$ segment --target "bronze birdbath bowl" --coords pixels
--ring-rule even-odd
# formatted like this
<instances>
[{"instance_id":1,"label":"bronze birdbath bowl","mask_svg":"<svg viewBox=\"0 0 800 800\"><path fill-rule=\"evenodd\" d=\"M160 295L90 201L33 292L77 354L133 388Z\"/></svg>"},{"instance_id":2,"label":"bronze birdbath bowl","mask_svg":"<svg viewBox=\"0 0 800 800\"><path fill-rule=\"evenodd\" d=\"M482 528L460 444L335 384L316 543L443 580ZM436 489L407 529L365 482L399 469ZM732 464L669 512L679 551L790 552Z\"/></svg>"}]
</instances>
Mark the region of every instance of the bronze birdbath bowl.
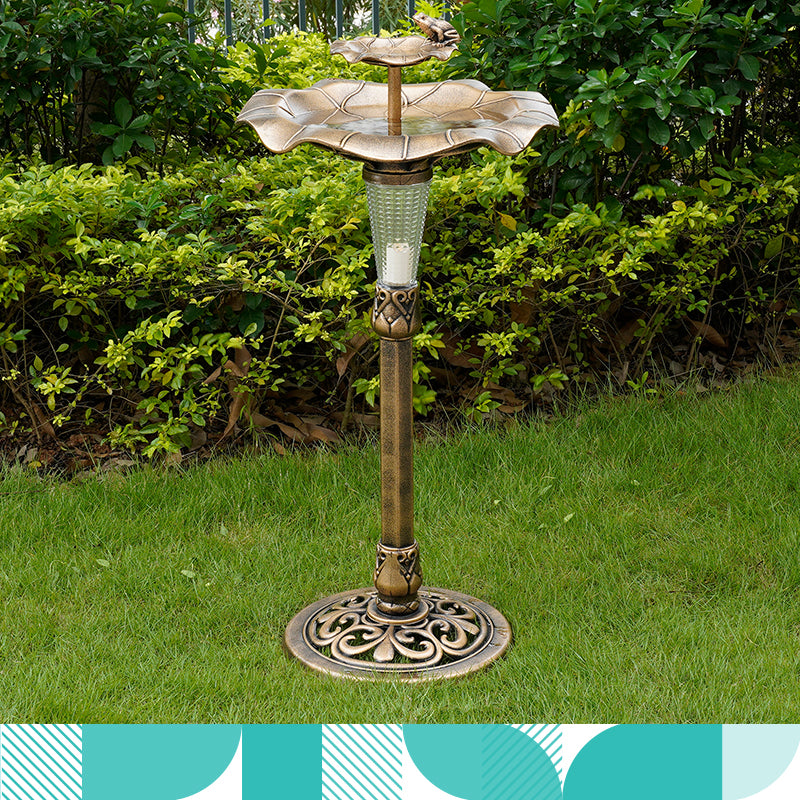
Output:
<instances>
[{"instance_id":1,"label":"bronze birdbath bowl","mask_svg":"<svg viewBox=\"0 0 800 800\"><path fill-rule=\"evenodd\" d=\"M366 38L331 43L331 49L352 63L363 61L388 67L387 84L350 80L323 80L306 89L263 89L252 96L237 119L252 126L270 152L281 153L307 142L363 163L377 269L376 291L371 320L380 340L381 532L372 586L329 596L301 610L289 623L284 639L289 651L309 667L334 676L365 679L393 676L401 680L422 680L467 674L490 664L504 653L511 641L511 626L499 611L482 601L456 591L423 587L418 544L414 536L413 479L412 337L420 328L417 270L433 164L439 159L487 145L509 156L523 151L542 127L558 127L557 116L543 95L533 92L492 91L479 81L468 80L402 85L401 68L435 57L445 61L456 49L458 37L448 23L418 15L418 23L428 37Z\"/></svg>"}]
</instances>

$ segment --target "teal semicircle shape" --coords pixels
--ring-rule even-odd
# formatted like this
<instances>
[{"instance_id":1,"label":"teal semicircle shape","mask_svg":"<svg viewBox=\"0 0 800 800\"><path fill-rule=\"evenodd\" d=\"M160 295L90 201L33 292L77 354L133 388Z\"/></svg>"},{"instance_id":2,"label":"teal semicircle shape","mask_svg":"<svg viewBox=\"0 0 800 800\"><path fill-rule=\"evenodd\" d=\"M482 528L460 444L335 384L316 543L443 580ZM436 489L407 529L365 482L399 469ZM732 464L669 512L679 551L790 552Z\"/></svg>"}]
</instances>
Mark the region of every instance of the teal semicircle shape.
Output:
<instances>
[{"instance_id":1,"label":"teal semicircle shape","mask_svg":"<svg viewBox=\"0 0 800 800\"><path fill-rule=\"evenodd\" d=\"M718 725L621 725L606 730L593 739L578 753L567 774L564 786L564 800L722 800L722 727Z\"/></svg>"},{"instance_id":2,"label":"teal semicircle shape","mask_svg":"<svg viewBox=\"0 0 800 800\"><path fill-rule=\"evenodd\" d=\"M403 733L407 750L418 769L436 787L462 800L562 800L561 785L555 767L540 745L521 731L506 725L403 725Z\"/></svg>"},{"instance_id":3,"label":"teal semicircle shape","mask_svg":"<svg viewBox=\"0 0 800 800\"><path fill-rule=\"evenodd\" d=\"M225 725L87 725L82 727L83 775L83 800L177 800L198 792L210 785L223 773L233 758L241 736L241 727Z\"/></svg>"},{"instance_id":4,"label":"teal semicircle shape","mask_svg":"<svg viewBox=\"0 0 800 800\"><path fill-rule=\"evenodd\" d=\"M722 737L723 747L723 800L740 800L755 794L776 782L789 766L800 745L800 725L724 725Z\"/></svg>"}]
</instances>

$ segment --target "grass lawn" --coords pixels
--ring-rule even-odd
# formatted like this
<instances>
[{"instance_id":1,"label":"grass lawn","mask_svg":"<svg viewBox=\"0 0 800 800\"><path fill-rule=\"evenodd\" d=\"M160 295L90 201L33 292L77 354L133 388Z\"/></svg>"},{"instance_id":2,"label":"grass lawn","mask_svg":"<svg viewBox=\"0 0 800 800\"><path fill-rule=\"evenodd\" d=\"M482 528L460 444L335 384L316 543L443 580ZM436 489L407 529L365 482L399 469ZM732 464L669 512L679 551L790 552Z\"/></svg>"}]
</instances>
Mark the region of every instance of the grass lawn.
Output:
<instances>
[{"instance_id":1,"label":"grass lawn","mask_svg":"<svg viewBox=\"0 0 800 800\"><path fill-rule=\"evenodd\" d=\"M283 654L283 628L297 610L321 596L369 584L379 526L377 447L285 456L263 455L172 471L151 468L68 483L40 479L16 467L0 475L0 719L6 722L723 722L796 722L800 711L800 376L786 375L713 396L610 400L550 423L520 426L506 432L472 431L446 441L422 441L416 456L417 528L426 583L476 595L502 610L513 626L515 641L507 657L486 672L459 681L418 684L349 682L318 676Z\"/></svg>"}]
</instances>

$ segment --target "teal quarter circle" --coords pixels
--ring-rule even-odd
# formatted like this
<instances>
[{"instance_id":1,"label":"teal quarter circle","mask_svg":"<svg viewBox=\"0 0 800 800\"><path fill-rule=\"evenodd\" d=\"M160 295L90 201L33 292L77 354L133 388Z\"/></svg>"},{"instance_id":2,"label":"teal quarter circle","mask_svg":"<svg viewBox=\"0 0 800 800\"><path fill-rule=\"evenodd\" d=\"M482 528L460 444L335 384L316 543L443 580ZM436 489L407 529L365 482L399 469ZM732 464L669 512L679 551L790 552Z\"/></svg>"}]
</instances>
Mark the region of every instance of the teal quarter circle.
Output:
<instances>
[{"instance_id":1,"label":"teal quarter circle","mask_svg":"<svg viewBox=\"0 0 800 800\"><path fill-rule=\"evenodd\" d=\"M403 733L406 747L414 763L425 778L441 790L461 800L562 800L561 786L555 766L539 744L519 730L506 725L403 725Z\"/></svg>"},{"instance_id":2,"label":"teal quarter circle","mask_svg":"<svg viewBox=\"0 0 800 800\"><path fill-rule=\"evenodd\" d=\"M178 800L198 792L213 783L229 765L239 744L241 730L239 726L217 725L87 725L82 728L83 774L83 800Z\"/></svg>"},{"instance_id":3,"label":"teal quarter circle","mask_svg":"<svg viewBox=\"0 0 800 800\"><path fill-rule=\"evenodd\" d=\"M606 730L594 738L578 753L568 771L564 786L564 800L722 800L722 727L717 725L621 725Z\"/></svg>"},{"instance_id":4,"label":"teal quarter circle","mask_svg":"<svg viewBox=\"0 0 800 800\"><path fill-rule=\"evenodd\" d=\"M786 770L800 746L800 725L724 725L722 734L723 750L723 800L740 800L756 793L775 783Z\"/></svg>"}]
</instances>

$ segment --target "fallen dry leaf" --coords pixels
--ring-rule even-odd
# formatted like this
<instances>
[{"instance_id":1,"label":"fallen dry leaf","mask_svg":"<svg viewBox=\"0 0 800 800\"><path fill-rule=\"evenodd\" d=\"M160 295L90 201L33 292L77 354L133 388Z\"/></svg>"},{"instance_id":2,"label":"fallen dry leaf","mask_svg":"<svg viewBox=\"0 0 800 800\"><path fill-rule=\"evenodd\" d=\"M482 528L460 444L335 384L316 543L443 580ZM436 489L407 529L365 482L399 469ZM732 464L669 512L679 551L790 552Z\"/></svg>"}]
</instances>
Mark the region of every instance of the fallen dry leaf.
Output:
<instances>
[{"instance_id":1,"label":"fallen dry leaf","mask_svg":"<svg viewBox=\"0 0 800 800\"><path fill-rule=\"evenodd\" d=\"M285 393L287 397L297 399L303 401L307 401L315 397L316 393L313 389L302 387L296 387Z\"/></svg>"},{"instance_id":2,"label":"fallen dry leaf","mask_svg":"<svg viewBox=\"0 0 800 800\"><path fill-rule=\"evenodd\" d=\"M511 314L511 321L519 324L526 325L529 323L533 315L534 307L530 301L535 297L537 293L535 287L523 287L522 294L526 299L519 302L513 301L508 302Z\"/></svg>"},{"instance_id":3,"label":"fallen dry leaf","mask_svg":"<svg viewBox=\"0 0 800 800\"><path fill-rule=\"evenodd\" d=\"M632 341L637 330L642 326L646 324L642 317L631 320L622 327L617 332L612 338L612 342L617 350L621 350L627 347Z\"/></svg>"},{"instance_id":4,"label":"fallen dry leaf","mask_svg":"<svg viewBox=\"0 0 800 800\"><path fill-rule=\"evenodd\" d=\"M206 444L208 439L207 432L202 428L198 428L190 430L190 440L189 451L193 451Z\"/></svg>"},{"instance_id":5,"label":"fallen dry leaf","mask_svg":"<svg viewBox=\"0 0 800 800\"><path fill-rule=\"evenodd\" d=\"M350 421L371 428L378 428L380 424L379 415L375 414L366 414L354 413L349 416ZM343 412L336 412L330 416L337 422L342 422L344 417Z\"/></svg>"},{"instance_id":6,"label":"fallen dry leaf","mask_svg":"<svg viewBox=\"0 0 800 800\"><path fill-rule=\"evenodd\" d=\"M467 368L474 368L474 360L481 361L486 351L473 344L469 348L464 348L464 340L448 329L446 328L441 330L441 336L444 347L441 351L441 356L449 363L453 366Z\"/></svg>"},{"instance_id":7,"label":"fallen dry leaf","mask_svg":"<svg viewBox=\"0 0 800 800\"><path fill-rule=\"evenodd\" d=\"M176 451L167 453L164 457L163 463L167 466L172 467L178 466L182 460L182 455L181 451Z\"/></svg>"},{"instance_id":8,"label":"fallen dry leaf","mask_svg":"<svg viewBox=\"0 0 800 800\"><path fill-rule=\"evenodd\" d=\"M350 338L346 343L346 351L336 359L336 367L339 377L343 376L351 360L371 338L365 333L361 333Z\"/></svg>"},{"instance_id":9,"label":"fallen dry leaf","mask_svg":"<svg viewBox=\"0 0 800 800\"><path fill-rule=\"evenodd\" d=\"M318 425L314 425L308 424L308 435L309 439L319 441L335 444L340 443L340 438L336 432L331 429Z\"/></svg>"},{"instance_id":10,"label":"fallen dry leaf","mask_svg":"<svg viewBox=\"0 0 800 800\"><path fill-rule=\"evenodd\" d=\"M203 384L208 385L212 383L219 378L222 372L222 367L220 366L215 369L212 373L208 375L206 379L204 379Z\"/></svg>"},{"instance_id":11,"label":"fallen dry leaf","mask_svg":"<svg viewBox=\"0 0 800 800\"><path fill-rule=\"evenodd\" d=\"M276 422L277 426L286 436L294 441L303 442L308 441L308 436L296 428L281 422Z\"/></svg>"},{"instance_id":12,"label":"fallen dry leaf","mask_svg":"<svg viewBox=\"0 0 800 800\"><path fill-rule=\"evenodd\" d=\"M685 322L693 337L699 337L714 347L723 348L727 348L727 342L725 338L709 324L693 320L689 318L685 318Z\"/></svg>"},{"instance_id":13,"label":"fallen dry leaf","mask_svg":"<svg viewBox=\"0 0 800 800\"><path fill-rule=\"evenodd\" d=\"M507 388L502 387L495 383L491 382L487 384L478 383L469 387L465 387L460 390L461 396L468 400L472 400L482 393L488 391L493 400L498 400L504 405L524 407L526 402L515 395L513 391Z\"/></svg>"},{"instance_id":14,"label":"fallen dry leaf","mask_svg":"<svg viewBox=\"0 0 800 800\"><path fill-rule=\"evenodd\" d=\"M241 392L234 392L234 398L229 410L229 415L227 423L220 440L225 438L233 429L239 418L248 396Z\"/></svg>"},{"instance_id":15,"label":"fallen dry leaf","mask_svg":"<svg viewBox=\"0 0 800 800\"><path fill-rule=\"evenodd\" d=\"M280 414L282 420L297 429L302 434L307 437L308 433L308 426L304 420L291 412L288 412Z\"/></svg>"},{"instance_id":16,"label":"fallen dry leaf","mask_svg":"<svg viewBox=\"0 0 800 800\"><path fill-rule=\"evenodd\" d=\"M235 312L241 311L245 304L245 297L243 292L237 291L233 291L228 294L225 304L231 308Z\"/></svg>"},{"instance_id":17,"label":"fallen dry leaf","mask_svg":"<svg viewBox=\"0 0 800 800\"><path fill-rule=\"evenodd\" d=\"M223 366L223 368L226 372L231 374L238 378L245 377L247 371L243 371L238 364L228 359Z\"/></svg>"},{"instance_id":18,"label":"fallen dry leaf","mask_svg":"<svg viewBox=\"0 0 800 800\"><path fill-rule=\"evenodd\" d=\"M277 421L267 417L257 412L247 412L250 422L255 426L260 428L269 427L277 424Z\"/></svg>"},{"instance_id":19,"label":"fallen dry leaf","mask_svg":"<svg viewBox=\"0 0 800 800\"><path fill-rule=\"evenodd\" d=\"M235 349L234 361L238 368L242 371L243 375L247 374L252 357L248 350L245 346L243 346Z\"/></svg>"}]
</instances>

